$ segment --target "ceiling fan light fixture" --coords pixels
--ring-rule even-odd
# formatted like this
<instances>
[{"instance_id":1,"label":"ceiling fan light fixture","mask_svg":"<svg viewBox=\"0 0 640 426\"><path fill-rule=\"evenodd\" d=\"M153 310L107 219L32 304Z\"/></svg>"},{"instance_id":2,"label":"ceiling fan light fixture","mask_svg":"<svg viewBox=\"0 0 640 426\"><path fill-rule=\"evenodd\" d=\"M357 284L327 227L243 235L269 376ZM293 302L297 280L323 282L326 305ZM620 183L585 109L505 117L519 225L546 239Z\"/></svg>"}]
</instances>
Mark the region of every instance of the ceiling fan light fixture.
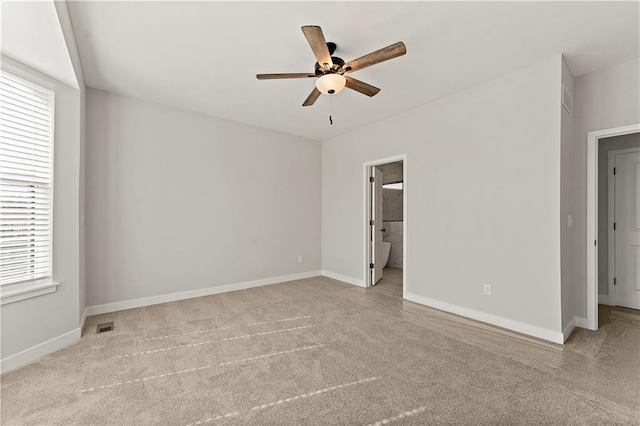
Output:
<instances>
[{"instance_id":1,"label":"ceiling fan light fixture","mask_svg":"<svg viewBox=\"0 0 640 426\"><path fill-rule=\"evenodd\" d=\"M332 56L336 50L336 44L332 42L326 42L322 29L315 25L304 25L302 30L317 61L313 73L294 73L256 74L258 80L304 78L316 78L315 86L301 106L305 107L311 106L318 100L321 94L333 95L342 91L345 87L369 97L375 96L381 89L351 77L344 77L343 74L357 71L406 54L406 46L401 41L365 55L346 63L340 57Z\"/></svg>"},{"instance_id":2,"label":"ceiling fan light fixture","mask_svg":"<svg viewBox=\"0 0 640 426\"><path fill-rule=\"evenodd\" d=\"M343 90L346 84L346 78L339 74L333 73L329 73L331 74L326 74L318 78L315 83L316 87L322 94L331 95L336 94Z\"/></svg>"}]
</instances>

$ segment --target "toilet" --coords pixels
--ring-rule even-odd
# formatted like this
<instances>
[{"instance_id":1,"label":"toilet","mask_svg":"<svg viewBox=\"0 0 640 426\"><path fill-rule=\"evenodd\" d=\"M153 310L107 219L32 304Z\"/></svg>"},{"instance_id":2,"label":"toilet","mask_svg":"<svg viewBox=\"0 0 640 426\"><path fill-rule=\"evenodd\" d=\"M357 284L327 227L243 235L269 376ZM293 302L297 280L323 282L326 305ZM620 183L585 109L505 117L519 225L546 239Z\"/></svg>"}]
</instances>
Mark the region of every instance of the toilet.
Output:
<instances>
[{"instance_id":1,"label":"toilet","mask_svg":"<svg viewBox=\"0 0 640 426\"><path fill-rule=\"evenodd\" d=\"M383 267L383 269L387 265L389 258L391 246L390 242L383 241L382 243Z\"/></svg>"}]
</instances>

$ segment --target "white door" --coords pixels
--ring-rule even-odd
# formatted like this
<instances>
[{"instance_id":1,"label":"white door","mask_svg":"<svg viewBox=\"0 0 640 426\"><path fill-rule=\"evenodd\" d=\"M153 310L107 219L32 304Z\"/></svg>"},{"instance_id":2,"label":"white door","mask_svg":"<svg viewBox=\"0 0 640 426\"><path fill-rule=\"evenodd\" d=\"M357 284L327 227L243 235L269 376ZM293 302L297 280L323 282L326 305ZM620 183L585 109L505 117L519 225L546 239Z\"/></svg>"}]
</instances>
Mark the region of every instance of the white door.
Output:
<instances>
[{"instance_id":1,"label":"white door","mask_svg":"<svg viewBox=\"0 0 640 426\"><path fill-rule=\"evenodd\" d=\"M371 246L371 256L373 267L371 270L371 285L375 285L382 278L383 272L383 253L382 246L383 236L382 232L383 224L383 193L382 189L383 181L383 174L377 167L372 167L372 176L371 189L372 199L371 210L372 224L370 224Z\"/></svg>"},{"instance_id":2,"label":"white door","mask_svg":"<svg viewBox=\"0 0 640 426\"><path fill-rule=\"evenodd\" d=\"M616 153L615 160L615 174L614 179L615 191L614 212L615 229L614 233L615 243L615 305L638 309L640 309L640 152Z\"/></svg>"}]
</instances>

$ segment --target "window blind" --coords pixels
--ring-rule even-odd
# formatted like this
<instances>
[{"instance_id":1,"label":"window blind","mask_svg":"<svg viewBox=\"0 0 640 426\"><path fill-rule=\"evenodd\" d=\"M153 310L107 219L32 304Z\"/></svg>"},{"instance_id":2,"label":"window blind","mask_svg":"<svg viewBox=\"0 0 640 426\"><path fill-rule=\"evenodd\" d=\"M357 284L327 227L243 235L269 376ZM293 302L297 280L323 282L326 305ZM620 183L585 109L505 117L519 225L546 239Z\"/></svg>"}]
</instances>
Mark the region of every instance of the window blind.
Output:
<instances>
[{"instance_id":1,"label":"window blind","mask_svg":"<svg viewBox=\"0 0 640 426\"><path fill-rule=\"evenodd\" d=\"M52 176L54 95L52 91L0 70L0 285L29 281L51 276L52 210Z\"/></svg>"}]
</instances>

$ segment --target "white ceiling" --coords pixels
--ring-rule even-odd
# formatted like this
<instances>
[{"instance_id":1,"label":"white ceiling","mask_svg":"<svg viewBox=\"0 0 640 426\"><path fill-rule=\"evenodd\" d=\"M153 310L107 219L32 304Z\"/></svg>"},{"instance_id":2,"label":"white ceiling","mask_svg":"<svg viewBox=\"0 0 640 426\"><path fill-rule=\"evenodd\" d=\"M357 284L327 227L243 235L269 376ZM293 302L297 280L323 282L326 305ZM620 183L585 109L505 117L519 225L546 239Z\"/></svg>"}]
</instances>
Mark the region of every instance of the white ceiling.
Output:
<instances>
[{"instance_id":1,"label":"white ceiling","mask_svg":"<svg viewBox=\"0 0 640 426\"><path fill-rule=\"evenodd\" d=\"M78 88L76 77L69 54L55 6L52 0L29 2L5 1L0 2L1 53L48 75L73 87Z\"/></svg>"},{"instance_id":2,"label":"white ceiling","mask_svg":"<svg viewBox=\"0 0 640 426\"><path fill-rule=\"evenodd\" d=\"M323 140L401 112L562 53L575 76L639 58L639 2L606 2L345 2L341 3L305 2L69 2L69 8L88 86L310 138ZM257 81L255 73L312 72L315 59L300 29L301 25L321 25L328 41L337 42L336 55L347 61L399 41L407 45L407 55L352 73L354 77L381 88L381 92L372 99L347 89L332 98L334 125L329 126L330 99L323 95L312 108L300 106L314 86L314 79Z\"/></svg>"}]
</instances>

